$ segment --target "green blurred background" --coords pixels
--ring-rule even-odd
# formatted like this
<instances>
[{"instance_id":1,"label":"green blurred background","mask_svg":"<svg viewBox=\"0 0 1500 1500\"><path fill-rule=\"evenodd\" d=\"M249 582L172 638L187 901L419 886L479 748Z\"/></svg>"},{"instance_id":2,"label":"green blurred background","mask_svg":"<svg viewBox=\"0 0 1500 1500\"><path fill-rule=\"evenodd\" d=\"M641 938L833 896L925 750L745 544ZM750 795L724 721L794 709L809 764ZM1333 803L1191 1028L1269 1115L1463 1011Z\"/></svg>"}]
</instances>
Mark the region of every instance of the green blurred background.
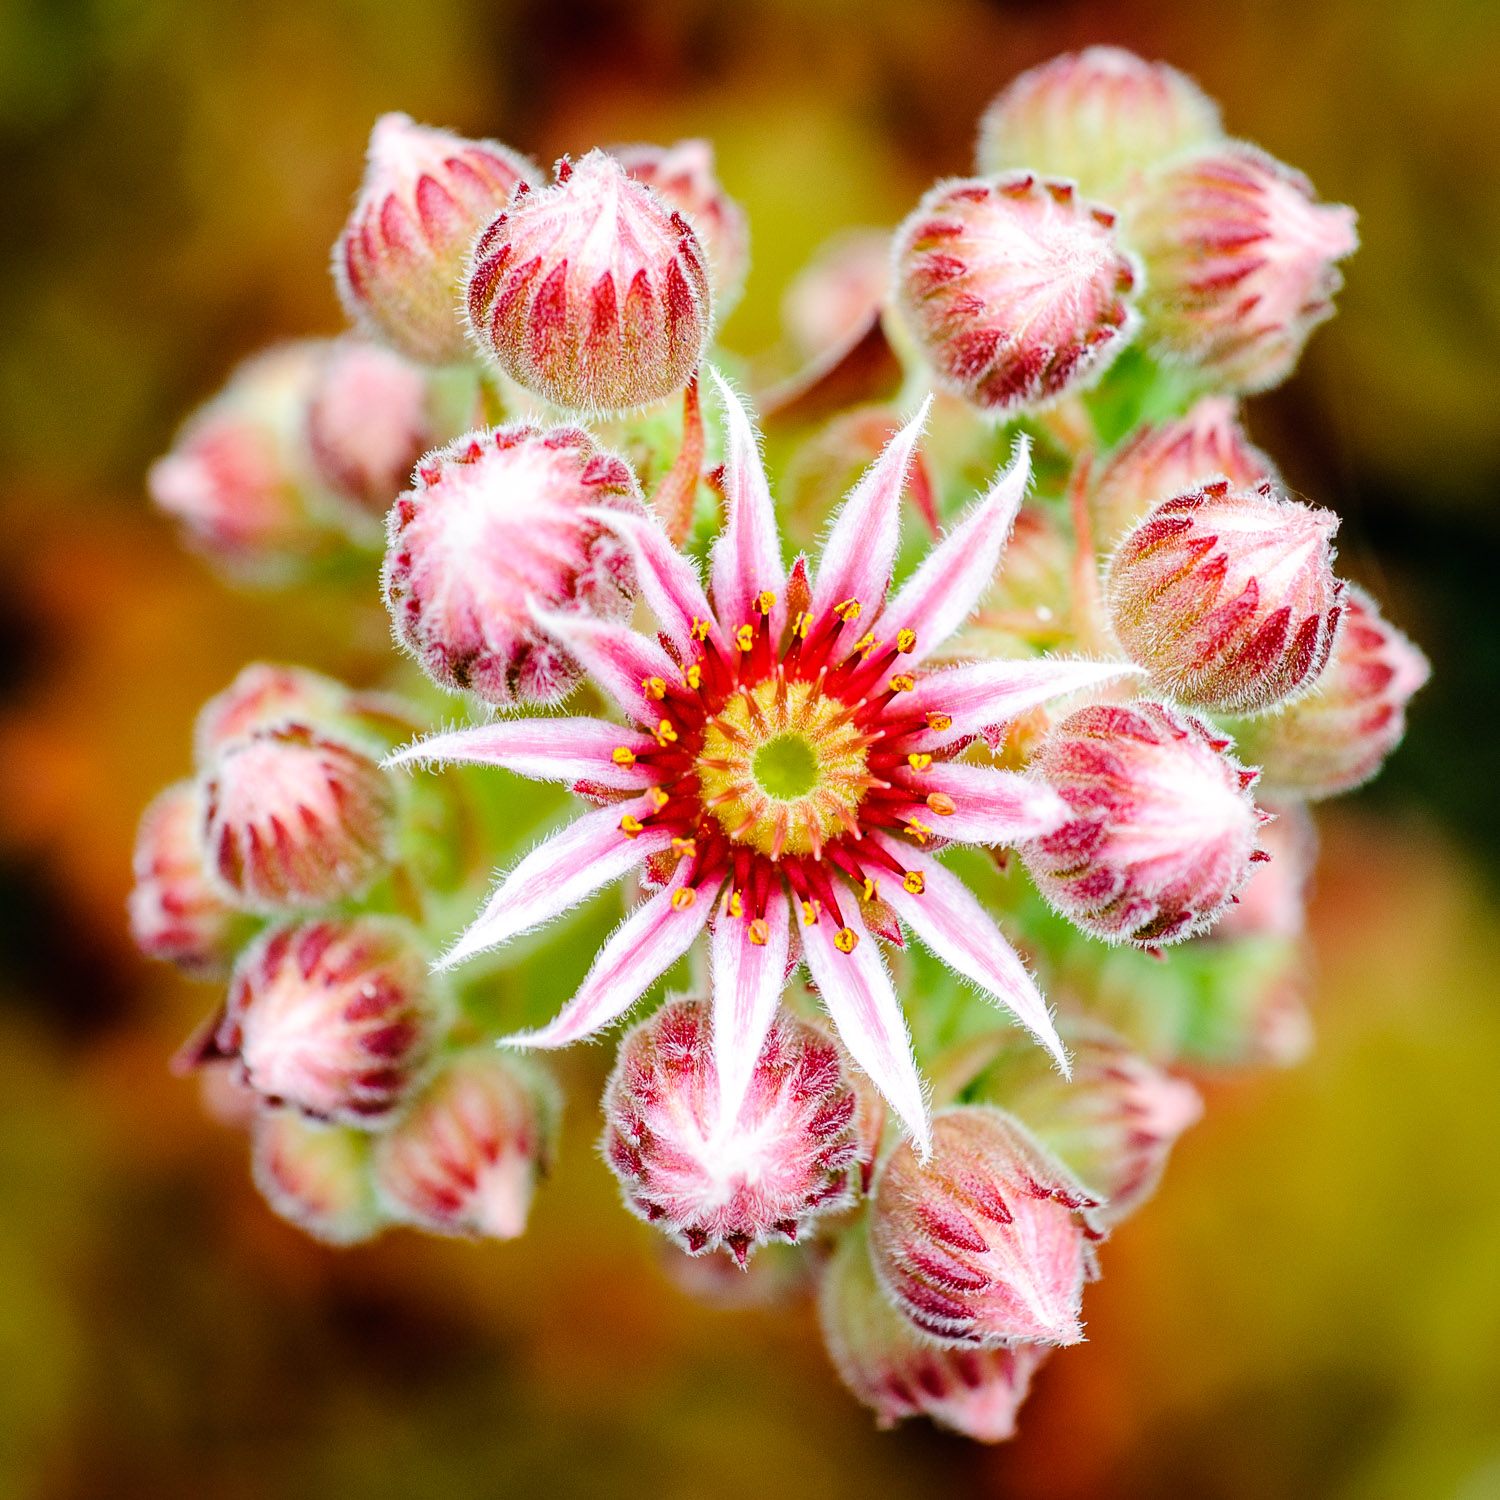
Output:
<instances>
[{"instance_id":1,"label":"green blurred background","mask_svg":"<svg viewBox=\"0 0 1500 1500\"><path fill-rule=\"evenodd\" d=\"M1161 1497L1500 1497L1500 920L1500 797L1494 772L1500 376L1500 8L1491 0L1032 3L870 0L413 0L0 0L0 472L6 552L0 626L0 1494L61 1500L441 1495ZM781 289L814 245L844 224L893 225L935 175L965 171L981 106L1019 68L1095 40L1121 43L1189 70L1223 103L1229 127L1307 171L1325 197L1358 206L1363 237L1335 322L1317 334L1296 380L1250 408L1250 427L1298 490L1341 511L1343 569L1373 587L1435 661L1407 743L1375 790L1327 811L1316 904L1318 1051L1298 1070L1208 1082L1209 1117L1182 1142L1158 1199L1113 1239L1085 1306L1091 1340L1044 1370L1015 1443L986 1451L918 1425L880 1435L831 1375L808 1308L706 1310L664 1276L654 1235L618 1210L586 1106L572 1110L561 1167L520 1243L474 1248L397 1233L354 1253L325 1252L270 1217L248 1184L242 1140L203 1118L193 1085L168 1078L164 1062L209 997L133 957L121 916L134 821L155 787L187 772L190 716L247 658L301 659L359 683L390 662L379 600L233 594L220 587L146 508L140 476L184 412L265 341L339 327L325 259L357 182L368 125L384 109L507 140L544 160L602 141L713 136L726 185L751 211L755 269L725 342L752 356L776 344ZM562 1063L577 1101L600 1085L608 1052L585 1047Z\"/></svg>"}]
</instances>

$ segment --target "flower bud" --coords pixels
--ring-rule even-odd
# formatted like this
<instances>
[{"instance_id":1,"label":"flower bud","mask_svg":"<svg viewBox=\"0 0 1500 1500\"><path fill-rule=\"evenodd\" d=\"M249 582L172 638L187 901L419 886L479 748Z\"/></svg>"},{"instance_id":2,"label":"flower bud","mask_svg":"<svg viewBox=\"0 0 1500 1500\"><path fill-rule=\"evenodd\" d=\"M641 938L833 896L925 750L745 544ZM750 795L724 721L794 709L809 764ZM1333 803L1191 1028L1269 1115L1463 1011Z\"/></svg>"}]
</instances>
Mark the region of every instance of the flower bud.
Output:
<instances>
[{"instance_id":1,"label":"flower bud","mask_svg":"<svg viewBox=\"0 0 1500 1500\"><path fill-rule=\"evenodd\" d=\"M1097 377L1124 347L1138 320L1128 300L1137 279L1132 261L1115 241L1113 212L1079 201L1071 184L1022 173L994 180L970 179L937 183L898 230L895 239L895 293L897 310L944 388L998 418L1044 403Z\"/></svg>"},{"instance_id":2,"label":"flower bud","mask_svg":"<svg viewBox=\"0 0 1500 1500\"><path fill-rule=\"evenodd\" d=\"M510 149L492 141L469 141L444 130L417 125L405 114L390 113L377 120L370 139L364 179L355 206L333 250L333 273L344 308L362 329L422 364L443 365L473 358L461 316L462 283L470 249L479 231L507 204L518 185L539 183L540 175L534 164Z\"/></svg>"},{"instance_id":3,"label":"flower bud","mask_svg":"<svg viewBox=\"0 0 1500 1500\"><path fill-rule=\"evenodd\" d=\"M341 1247L372 1238L385 1225L370 1181L369 1138L360 1130L308 1120L293 1110L262 1109L254 1125L252 1140L252 1173L255 1183L273 1211L314 1238Z\"/></svg>"},{"instance_id":4,"label":"flower bud","mask_svg":"<svg viewBox=\"0 0 1500 1500\"><path fill-rule=\"evenodd\" d=\"M132 864L136 883L127 901L131 934L138 948L148 957L170 962L194 976L213 979L227 971L243 917L226 901L206 869L203 842L203 797L197 783L184 781L164 789L148 807L141 820Z\"/></svg>"},{"instance_id":5,"label":"flower bud","mask_svg":"<svg viewBox=\"0 0 1500 1500\"><path fill-rule=\"evenodd\" d=\"M1343 282L1335 263L1357 249L1356 216L1350 207L1318 203L1308 179L1247 143L1230 143L1171 165L1152 181L1130 221L1130 239L1145 261L1147 276L1142 302L1146 338L1160 357L1196 367L1222 389L1256 392L1280 383L1291 373L1312 330L1334 314L1332 299Z\"/></svg>"},{"instance_id":6,"label":"flower bud","mask_svg":"<svg viewBox=\"0 0 1500 1500\"><path fill-rule=\"evenodd\" d=\"M682 389L696 372L711 326L711 294L705 254L688 220L649 188L631 178L615 158L593 150L576 165L560 162L555 185L524 195L491 223L475 245L467 293L470 326L478 346L520 385L559 406L606 413L648 405Z\"/></svg>"},{"instance_id":7,"label":"flower bud","mask_svg":"<svg viewBox=\"0 0 1500 1500\"><path fill-rule=\"evenodd\" d=\"M1022 858L1042 894L1062 915L1093 936L1150 949L1196 935L1210 927L1249 876L1260 819L1248 789L1256 778L1225 753L1230 743L1198 719L1160 703L1139 701L1123 705L1097 704L1076 711L1052 731L1033 760L1034 769L1070 805L1076 817L1052 833L1021 846Z\"/></svg>"},{"instance_id":8,"label":"flower bud","mask_svg":"<svg viewBox=\"0 0 1500 1500\"><path fill-rule=\"evenodd\" d=\"M205 841L216 877L241 906L271 912L290 907L317 906L362 892L388 862L397 808L394 782L370 756L345 741L298 723L285 723L230 742L220 752L205 778Z\"/></svg>"},{"instance_id":9,"label":"flower bud","mask_svg":"<svg viewBox=\"0 0 1500 1500\"><path fill-rule=\"evenodd\" d=\"M625 615L636 586L630 554L615 534L584 514L593 507L641 510L640 490L628 466L579 427L540 428L517 424L467 436L432 455L418 468L416 488L401 497L391 514L383 586L397 635L437 684L455 691L467 690L498 706L557 701L577 680L578 666L533 620L532 605L583 612L608 620Z\"/></svg>"},{"instance_id":10,"label":"flower bud","mask_svg":"<svg viewBox=\"0 0 1500 1500\"><path fill-rule=\"evenodd\" d=\"M238 1056L245 1079L266 1098L291 1105L314 1117L369 1128L378 1127L412 1094L446 1025L449 1010L442 994L429 980L426 960L410 927L395 918L367 915L275 927L264 934L237 962L216 1044L220 1053Z\"/></svg>"},{"instance_id":11,"label":"flower bud","mask_svg":"<svg viewBox=\"0 0 1500 1500\"><path fill-rule=\"evenodd\" d=\"M1268 482L1256 490L1233 489L1223 480L1158 505L1120 541L1109 562L1103 590L1111 624L1123 650L1177 698L1192 705L1224 712L1259 712L1311 686L1327 664L1340 617L1345 586L1334 577L1332 538L1339 524L1335 514L1284 498Z\"/></svg>"},{"instance_id":12,"label":"flower bud","mask_svg":"<svg viewBox=\"0 0 1500 1500\"><path fill-rule=\"evenodd\" d=\"M1096 1201L1010 1114L986 1105L963 1105L934 1115L932 1159L921 1166L909 1142L901 1142L884 1164L877 1178L870 1222L870 1248L876 1279L901 1313L938 1343L993 1347L1022 1340L1068 1345L1082 1340L1079 1314L1083 1281L1092 1263L1090 1240L1098 1237L1088 1213Z\"/></svg>"},{"instance_id":13,"label":"flower bud","mask_svg":"<svg viewBox=\"0 0 1500 1500\"><path fill-rule=\"evenodd\" d=\"M890 1303L874 1279L865 1227L861 1224L849 1229L825 1272L818 1302L824 1339L835 1366L848 1389L876 1414L877 1425L884 1431L907 1417L926 1416L941 1426L982 1442L999 1442L1014 1436L1018 1409L1028 1393L1032 1375L1050 1352L1047 1344L1021 1343L993 1348L939 1347L924 1339Z\"/></svg>"},{"instance_id":14,"label":"flower bud","mask_svg":"<svg viewBox=\"0 0 1500 1500\"><path fill-rule=\"evenodd\" d=\"M1350 587L1346 594L1343 620L1327 667L1311 691L1278 713L1236 723L1233 729L1245 757L1261 765L1264 787L1276 793L1315 799L1338 795L1369 781L1404 736L1406 705L1427 680L1431 670L1425 656L1406 636L1383 619L1373 599L1361 589Z\"/></svg>"},{"instance_id":15,"label":"flower bud","mask_svg":"<svg viewBox=\"0 0 1500 1500\"><path fill-rule=\"evenodd\" d=\"M668 208L680 211L691 225L707 256L715 317L723 320L740 298L750 263L749 224L743 208L726 193L716 177L712 143L701 139L687 139L667 148L646 144L615 147L608 153L623 165L630 178L654 190Z\"/></svg>"},{"instance_id":16,"label":"flower bud","mask_svg":"<svg viewBox=\"0 0 1500 1500\"><path fill-rule=\"evenodd\" d=\"M1227 479L1234 490L1252 489L1279 476L1271 459L1248 441L1236 416L1235 402L1223 396L1206 396L1183 417L1158 424L1143 424L1116 452L1095 480L1090 497L1096 539L1107 553L1136 522L1161 502L1198 490L1215 479Z\"/></svg>"},{"instance_id":17,"label":"flower bud","mask_svg":"<svg viewBox=\"0 0 1500 1500\"><path fill-rule=\"evenodd\" d=\"M1065 54L1018 76L990 105L981 122L977 158L980 174L996 174L1020 167L1075 180L1081 191L1116 204L1139 189L1145 172L1188 148L1216 141L1222 135L1218 107L1186 75L1163 63L1151 63L1123 49L1096 45L1076 54Z\"/></svg>"},{"instance_id":18,"label":"flower bud","mask_svg":"<svg viewBox=\"0 0 1500 1500\"><path fill-rule=\"evenodd\" d=\"M887 230L855 229L841 232L823 243L789 285L782 303L782 319L801 357L809 360L844 345L865 328L885 303L891 277L891 235Z\"/></svg>"},{"instance_id":19,"label":"flower bud","mask_svg":"<svg viewBox=\"0 0 1500 1500\"><path fill-rule=\"evenodd\" d=\"M228 743L259 731L293 721L326 729L338 725L350 705L351 693L343 684L305 668L254 662L241 670L229 687L207 701L199 713L194 728L194 752L200 765L209 765Z\"/></svg>"},{"instance_id":20,"label":"flower bud","mask_svg":"<svg viewBox=\"0 0 1500 1500\"><path fill-rule=\"evenodd\" d=\"M676 1238L691 1255L726 1247L743 1266L753 1249L775 1236L794 1242L818 1215L850 1203L859 1172L857 1102L836 1044L825 1033L784 1011L779 1013L761 1049L744 1103L733 1122L721 1122L709 1006L686 998L668 1003L624 1037L605 1095L603 1153L632 1211Z\"/></svg>"},{"instance_id":21,"label":"flower bud","mask_svg":"<svg viewBox=\"0 0 1500 1500\"><path fill-rule=\"evenodd\" d=\"M524 1232L536 1180L549 1169L558 1103L544 1075L520 1062L501 1057L490 1049L456 1057L446 1063L400 1121L381 1137L375 1149L374 1168L378 1190L393 1217L437 1234L515 1238Z\"/></svg>"}]
</instances>

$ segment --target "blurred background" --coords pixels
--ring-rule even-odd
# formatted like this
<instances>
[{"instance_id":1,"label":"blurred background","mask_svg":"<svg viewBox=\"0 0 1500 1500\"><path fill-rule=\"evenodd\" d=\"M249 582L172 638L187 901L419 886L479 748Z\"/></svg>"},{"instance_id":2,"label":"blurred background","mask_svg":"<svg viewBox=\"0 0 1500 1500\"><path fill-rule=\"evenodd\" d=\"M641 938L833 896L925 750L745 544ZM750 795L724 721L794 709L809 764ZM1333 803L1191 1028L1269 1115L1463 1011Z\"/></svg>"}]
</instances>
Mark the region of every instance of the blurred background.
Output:
<instances>
[{"instance_id":1,"label":"blurred background","mask_svg":"<svg viewBox=\"0 0 1500 1500\"><path fill-rule=\"evenodd\" d=\"M0 488L7 555L0 624L0 1494L61 1500L490 1494L695 1496L1343 1497L1500 1497L1500 790L1493 753L1500 688L1500 509L1500 10L1489 0L1181 0L984 4L976 0L246 0L0 0ZM343 596L234 594L185 554L144 502L142 471L236 360L272 339L340 327L326 256L357 184L368 126L385 109L507 141L543 160L601 142L711 135L725 186L750 210L755 269L724 341L750 355L776 343L784 284L818 242L843 225L894 225L935 176L967 170L980 109L1017 70L1087 42L1116 42L1187 69L1223 104L1228 127L1308 172L1324 198L1357 206L1363 238L1334 322L1316 334L1296 379L1250 407L1249 426L1298 491L1342 513L1342 570L1372 586L1435 662L1408 740L1375 788L1326 810L1315 920L1318 1050L1301 1068L1208 1082L1209 1115L1180 1145L1159 1197L1112 1240L1085 1306L1090 1341L1044 1369L1015 1443L987 1451L919 1425L880 1435L827 1367L809 1308L704 1310L663 1275L654 1234L619 1211L586 1108L573 1109L559 1170L521 1242L475 1248L396 1233L352 1253L324 1251L269 1215L248 1181L241 1138L209 1122L165 1061L211 997L133 955L122 919L134 822L156 787L187 772L192 713L248 659L301 660L358 683L376 679L391 660L375 584L352 617ZM597 1090L609 1057L592 1047L563 1060L575 1099Z\"/></svg>"}]
</instances>

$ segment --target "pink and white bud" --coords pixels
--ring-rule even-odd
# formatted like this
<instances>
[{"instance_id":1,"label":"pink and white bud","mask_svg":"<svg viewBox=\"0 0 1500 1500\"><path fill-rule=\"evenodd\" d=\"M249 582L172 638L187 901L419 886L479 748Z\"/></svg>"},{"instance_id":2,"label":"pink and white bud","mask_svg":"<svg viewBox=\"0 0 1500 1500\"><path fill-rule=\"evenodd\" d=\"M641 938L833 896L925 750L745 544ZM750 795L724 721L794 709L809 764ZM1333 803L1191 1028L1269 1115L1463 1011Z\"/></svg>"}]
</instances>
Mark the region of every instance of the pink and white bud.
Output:
<instances>
[{"instance_id":1,"label":"pink and white bud","mask_svg":"<svg viewBox=\"0 0 1500 1500\"><path fill-rule=\"evenodd\" d=\"M1138 319L1129 300L1138 278L1132 259L1116 242L1113 211L1080 201L1071 183L1020 173L992 180L964 179L938 183L896 232L894 251L894 306L943 387L997 418L1041 405L1098 377L1130 339Z\"/></svg>"},{"instance_id":2,"label":"pink and white bud","mask_svg":"<svg viewBox=\"0 0 1500 1500\"><path fill-rule=\"evenodd\" d=\"M290 1105L313 1117L371 1129L381 1126L416 1091L450 1017L446 997L429 979L425 956L408 924L392 918L367 914L348 919L327 919L271 928L240 956L231 984L225 1016L215 1040L219 1053L238 1057L245 1080L267 1099Z\"/></svg>"},{"instance_id":3,"label":"pink and white bud","mask_svg":"<svg viewBox=\"0 0 1500 1500\"><path fill-rule=\"evenodd\" d=\"M492 1049L464 1054L447 1061L400 1121L380 1137L374 1156L375 1182L391 1216L433 1233L511 1239L524 1233L536 1182L549 1169L558 1107L556 1093L544 1075L523 1063L498 1056Z\"/></svg>"},{"instance_id":4,"label":"pink and white bud","mask_svg":"<svg viewBox=\"0 0 1500 1500\"><path fill-rule=\"evenodd\" d=\"M440 687L471 692L496 705L555 702L570 690L580 673L576 662L534 623L533 606L579 612L610 621L627 614L636 584L628 549L613 532L585 514L594 507L643 511L641 491L629 466L579 427L542 428L519 423L467 436L434 453L419 467L415 488L400 498L391 513L382 587L398 638Z\"/></svg>"},{"instance_id":5,"label":"pink and white bud","mask_svg":"<svg viewBox=\"0 0 1500 1500\"><path fill-rule=\"evenodd\" d=\"M667 206L684 214L707 255L715 316L722 321L741 297L750 262L749 223L742 206L726 193L716 177L713 145L705 139L686 139L668 148L647 144L612 147L609 154L618 160L632 179L654 190Z\"/></svg>"},{"instance_id":6,"label":"pink and white bud","mask_svg":"<svg viewBox=\"0 0 1500 1500\"><path fill-rule=\"evenodd\" d=\"M882 1431L909 1417L926 1416L939 1425L981 1442L1000 1442L1015 1435L1017 1412L1028 1394L1032 1376L1051 1350L1047 1344L1024 1343L988 1348L937 1346L916 1332L908 1320L892 1306L874 1278L865 1226L857 1225L845 1235L825 1272L819 1296L820 1321L829 1355L848 1389L874 1413Z\"/></svg>"},{"instance_id":7,"label":"pink and white bud","mask_svg":"<svg viewBox=\"0 0 1500 1500\"><path fill-rule=\"evenodd\" d=\"M743 1106L733 1121L720 1120L718 1076L713 1060L711 1008L704 1002L686 999L669 1002L624 1037L604 1098L603 1157L620 1182L628 1208L678 1240L691 1255L725 1247L743 1266L754 1249L775 1237L795 1242L819 1215L851 1203L859 1174L858 1102L836 1043L820 1030L782 1010L761 1049Z\"/></svg>"},{"instance_id":8,"label":"pink and white bud","mask_svg":"<svg viewBox=\"0 0 1500 1500\"><path fill-rule=\"evenodd\" d=\"M1260 844L1268 859L1255 863L1251 877L1213 930L1215 939L1251 938L1300 939L1306 930L1306 892L1318 854L1318 838L1315 823L1305 804L1297 800L1274 801L1264 797L1264 770L1256 788L1260 802L1273 819L1261 828ZM1244 754L1243 743L1237 749Z\"/></svg>"},{"instance_id":9,"label":"pink and white bud","mask_svg":"<svg viewBox=\"0 0 1500 1500\"><path fill-rule=\"evenodd\" d=\"M1234 725L1244 757L1261 764L1264 787L1277 794L1314 799L1337 796L1370 780L1405 734L1407 703L1429 678L1430 666L1424 655L1406 636L1383 619L1373 598L1352 586L1347 590L1343 620L1327 667L1311 691L1280 712Z\"/></svg>"},{"instance_id":10,"label":"pink and white bud","mask_svg":"<svg viewBox=\"0 0 1500 1500\"><path fill-rule=\"evenodd\" d=\"M933 1156L923 1167L908 1141L897 1146L877 1176L870 1222L870 1248L876 1279L897 1308L918 1329L940 1344L991 1347L1022 1341L1067 1345L1083 1339L1079 1316L1083 1282L1092 1265L1091 1240L1099 1237L1089 1214L1096 1201L1014 1117L989 1105L962 1105L933 1115Z\"/></svg>"},{"instance_id":11,"label":"pink and white bud","mask_svg":"<svg viewBox=\"0 0 1500 1500\"><path fill-rule=\"evenodd\" d=\"M883 229L854 229L841 232L823 243L789 285L782 302L782 320L802 357L809 360L844 345L865 329L885 303L891 280L891 233Z\"/></svg>"},{"instance_id":12,"label":"pink and white bud","mask_svg":"<svg viewBox=\"0 0 1500 1500\"><path fill-rule=\"evenodd\" d=\"M707 256L687 219L650 188L632 178L614 157L593 150L575 166L563 159L552 186L521 196L491 223L475 245L467 291L469 322L476 344L521 386L564 408L597 412L628 410L656 402L683 388L696 372L713 322Z\"/></svg>"},{"instance_id":13,"label":"pink and white bud","mask_svg":"<svg viewBox=\"0 0 1500 1500\"><path fill-rule=\"evenodd\" d=\"M1222 712L1258 712L1310 688L1327 665L1339 623L1346 587L1334 577L1332 540L1340 521L1330 512L1287 499L1268 482L1256 490L1232 488L1225 480L1159 504L1120 541L1107 566L1103 590L1111 626L1125 652L1177 698L1192 705Z\"/></svg>"},{"instance_id":14,"label":"pink and white bud","mask_svg":"<svg viewBox=\"0 0 1500 1500\"><path fill-rule=\"evenodd\" d=\"M444 130L420 126L404 114L390 113L379 118L371 134L364 177L355 206L333 250L333 273L344 308L363 330L420 363L440 366L473 358L462 317L462 287L470 250L478 233L503 209L518 186L538 184L541 175L533 163L507 147L491 141L470 141Z\"/></svg>"},{"instance_id":15,"label":"pink and white bud","mask_svg":"<svg viewBox=\"0 0 1500 1500\"><path fill-rule=\"evenodd\" d=\"M199 712L194 729L194 751L199 764L207 767L230 742L291 721L328 730L338 726L347 713L353 696L347 686L303 667L254 662L243 668L228 687L207 701Z\"/></svg>"},{"instance_id":16,"label":"pink and white bud","mask_svg":"<svg viewBox=\"0 0 1500 1500\"><path fill-rule=\"evenodd\" d=\"M1343 281L1336 264L1359 246L1354 209L1318 202L1308 179L1251 145L1233 142L1187 158L1163 170L1152 182L1131 216L1130 241L1145 261L1147 278L1141 305L1147 339L1158 356L1195 367L1222 389L1257 392L1280 383L1291 373L1311 332L1334 313L1333 298Z\"/></svg>"},{"instance_id":17,"label":"pink and white bud","mask_svg":"<svg viewBox=\"0 0 1500 1500\"><path fill-rule=\"evenodd\" d=\"M1261 818L1248 791L1256 778L1227 754L1230 742L1197 718L1160 703L1139 701L1128 704L1095 704L1076 711L1050 733L1033 760L1034 770L1067 802L1076 816L1056 831L1021 846L1022 858L1043 896L1064 916L1095 937L1151 949L1196 935L1210 927L1249 877Z\"/></svg>"},{"instance_id":18,"label":"pink and white bud","mask_svg":"<svg viewBox=\"0 0 1500 1500\"><path fill-rule=\"evenodd\" d=\"M227 743L204 775L204 837L214 875L238 904L260 912L314 906L362 893L389 862L397 809L396 784L375 760L349 742L298 723L284 723Z\"/></svg>"},{"instance_id":19,"label":"pink and white bud","mask_svg":"<svg viewBox=\"0 0 1500 1500\"><path fill-rule=\"evenodd\" d=\"M149 805L139 825L133 861L135 884L127 901L131 934L138 948L148 957L170 962L195 977L212 978L227 972L244 919L227 900L207 871L203 841L203 796L197 783L185 781L168 787Z\"/></svg>"},{"instance_id":20,"label":"pink and white bud","mask_svg":"<svg viewBox=\"0 0 1500 1500\"><path fill-rule=\"evenodd\" d=\"M990 105L981 121L977 160L980 174L997 174L1020 167L1075 180L1082 192L1119 204L1138 191L1147 172L1188 149L1219 140L1222 133L1218 107L1187 76L1162 62L1151 63L1119 47L1093 46L1075 54L1064 54L1018 76Z\"/></svg>"},{"instance_id":21,"label":"pink and white bud","mask_svg":"<svg viewBox=\"0 0 1500 1500\"><path fill-rule=\"evenodd\" d=\"M1093 484L1090 499L1096 539L1107 552L1133 526L1159 503L1196 491L1214 480L1226 479L1234 490L1251 489L1279 478L1271 458L1249 442L1237 418L1235 402L1224 396L1205 396L1182 418L1139 427L1111 458Z\"/></svg>"},{"instance_id":22,"label":"pink and white bud","mask_svg":"<svg viewBox=\"0 0 1500 1500\"><path fill-rule=\"evenodd\" d=\"M263 1109L255 1121L252 1138L252 1174L257 1187L273 1211L314 1238L338 1247L369 1240L385 1226L371 1181L369 1137L360 1130L310 1121L291 1109Z\"/></svg>"}]
</instances>

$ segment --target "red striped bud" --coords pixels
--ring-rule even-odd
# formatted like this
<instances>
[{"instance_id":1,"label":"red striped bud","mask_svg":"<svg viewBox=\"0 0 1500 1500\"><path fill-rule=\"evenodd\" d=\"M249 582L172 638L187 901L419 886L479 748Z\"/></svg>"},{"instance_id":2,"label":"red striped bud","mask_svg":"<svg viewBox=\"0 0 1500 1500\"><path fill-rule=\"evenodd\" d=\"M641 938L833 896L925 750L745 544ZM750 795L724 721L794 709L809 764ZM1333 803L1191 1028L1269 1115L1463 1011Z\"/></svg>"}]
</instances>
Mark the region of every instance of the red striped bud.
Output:
<instances>
[{"instance_id":1,"label":"red striped bud","mask_svg":"<svg viewBox=\"0 0 1500 1500\"><path fill-rule=\"evenodd\" d=\"M252 1173L255 1183L273 1211L314 1238L340 1247L372 1238L385 1225L370 1181L369 1138L360 1130L308 1120L292 1109L262 1109L254 1123L252 1141Z\"/></svg>"}]
</instances>

